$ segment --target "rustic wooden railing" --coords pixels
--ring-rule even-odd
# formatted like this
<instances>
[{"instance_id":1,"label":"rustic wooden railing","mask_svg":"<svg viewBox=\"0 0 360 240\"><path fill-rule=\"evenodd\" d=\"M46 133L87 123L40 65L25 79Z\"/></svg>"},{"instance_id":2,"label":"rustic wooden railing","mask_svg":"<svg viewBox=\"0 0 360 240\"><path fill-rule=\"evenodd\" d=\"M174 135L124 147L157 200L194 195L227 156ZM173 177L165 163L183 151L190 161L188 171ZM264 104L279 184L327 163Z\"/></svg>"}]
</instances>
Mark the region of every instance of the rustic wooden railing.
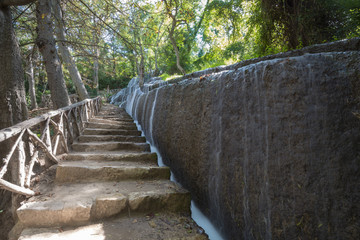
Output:
<instances>
[{"instance_id":1,"label":"rustic wooden railing","mask_svg":"<svg viewBox=\"0 0 360 240\"><path fill-rule=\"evenodd\" d=\"M82 132L88 120L98 113L101 107L101 97L92 99L88 99L54 111L49 112L41 116L30 119L15 125L11 127L0 130L0 156L2 160L0 163L0 187L15 193L31 196L38 194L31 189L31 180L36 174L33 172L34 166L40 159L44 160L48 167L59 162L59 158L63 153L67 153L72 143Z\"/></svg>"}]
</instances>

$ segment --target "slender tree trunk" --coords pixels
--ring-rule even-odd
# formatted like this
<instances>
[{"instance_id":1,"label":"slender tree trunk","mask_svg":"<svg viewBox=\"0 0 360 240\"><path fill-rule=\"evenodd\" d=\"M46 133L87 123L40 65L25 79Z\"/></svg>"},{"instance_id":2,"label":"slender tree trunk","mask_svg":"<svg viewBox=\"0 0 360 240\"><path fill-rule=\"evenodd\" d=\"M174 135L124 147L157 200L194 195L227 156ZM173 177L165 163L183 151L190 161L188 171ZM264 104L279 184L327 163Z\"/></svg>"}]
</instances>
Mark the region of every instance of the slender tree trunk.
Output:
<instances>
[{"instance_id":1,"label":"slender tree trunk","mask_svg":"<svg viewBox=\"0 0 360 240\"><path fill-rule=\"evenodd\" d=\"M185 38L184 45L185 45L188 52L191 52L191 50L194 45L194 41L197 35L199 30L201 27L203 20L208 12L207 8L209 4L209 2L211 1L207 0L200 18L198 22L190 33L188 38L186 40Z\"/></svg>"},{"instance_id":2,"label":"slender tree trunk","mask_svg":"<svg viewBox=\"0 0 360 240\"><path fill-rule=\"evenodd\" d=\"M177 67L184 76L186 73L184 69L182 67L180 61L180 54L175 40L174 37L175 30L177 26L177 15L180 7L178 1L174 1L175 7L174 14L173 11L169 8L172 2L171 0L169 4L166 0L164 0L168 16L172 19L172 23L171 28L169 32L169 38L175 52L176 58L176 63Z\"/></svg>"},{"instance_id":3,"label":"slender tree trunk","mask_svg":"<svg viewBox=\"0 0 360 240\"><path fill-rule=\"evenodd\" d=\"M31 109L33 109L37 108L36 96L35 91L35 83L34 74L33 59L33 55L32 52L29 56L28 61L27 71L26 72L29 84L29 93L31 101ZM34 47L35 49L35 46Z\"/></svg>"},{"instance_id":4,"label":"slender tree trunk","mask_svg":"<svg viewBox=\"0 0 360 240\"><path fill-rule=\"evenodd\" d=\"M95 51L94 68L94 86L96 90L96 95L98 95L99 89L99 79L98 75L99 71L99 48L97 47L95 47Z\"/></svg>"},{"instance_id":5,"label":"slender tree trunk","mask_svg":"<svg viewBox=\"0 0 360 240\"><path fill-rule=\"evenodd\" d=\"M1 0L0 3L0 75L0 129L5 128L27 119L27 109L25 97L24 76L21 59L19 45L14 33L10 7L8 6L1 6Z\"/></svg>"},{"instance_id":6,"label":"slender tree trunk","mask_svg":"<svg viewBox=\"0 0 360 240\"><path fill-rule=\"evenodd\" d=\"M161 39L160 36L161 28L164 22L164 18L163 20L160 24L157 35L155 51L155 69L154 76L158 76L160 73L160 71L158 67L158 54L160 39Z\"/></svg>"},{"instance_id":7,"label":"slender tree trunk","mask_svg":"<svg viewBox=\"0 0 360 240\"><path fill-rule=\"evenodd\" d=\"M66 87L63 75L61 63L55 45L55 40L53 34L53 29L51 9L50 1L44 0L38 0L36 7L37 25L38 23L37 32L38 36L36 42L39 49L44 59L48 80L49 85L51 93L51 97L54 107L54 108L58 108L70 105L71 104Z\"/></svg>"},{"instance_id":8,"label":"slender tree trunk","mask_svg":"<svg viewBox=\"0 0 360 240\"><path fill-rule=\"evenodd\" d=\"M180 61L180 54L178 48L176 44L176 42L173 36L173 34L169 35L170 40L174 49L176 57L176 61L177 67L184 76L186 73L184 69L182 67Z\"/></svg>"},{"instance_id":9,"label":"slender tree trunk","mask_svg":"<svg viewBox=\"0 0 360 240\"><path fill-rule=\"evenodd\" d=\"M94 49L94 56L95 54L94 61L94 81L94 86L96 91L96 95L98 95L99 89L99 79L98 75L99 69L99 61L100 51L98 46L99 42L99 38L97 34L97 23L95 17L94 18L94 29L95 29L93 33Z\"/></svg>"},{"instance_id":10,"label":"slender tree trunk","mask_svg":"<svg viewBox=\"0 0 360 240\"><path fill-rule=\"evenodd\" d=\"M142 87L143 87L144 83L145 67L145 60L144 53L140 37L138 40L139 40L140 54L140 61L138 70L139 80L139 86Z\"/></svg>"},{"instance_id":11,"label":"slender tree trunk","mask_svg":"<svg viewBox=\"0 0 360 240\"><path fill-rule=\"evenodd\" d=\"M23 71L19 45L13 28L13 24L11 14L10 5L17 4L26 4L30 2L17 1L9 2L7 6L3 1L0 1L0 87L0 129L8 127L27 119L27 110L25 94L24 79L24 71ZM0 204L1 208L4 212L3 214L11 212L14 220L16 217L14 211L18 205L19 202L14 200L18 199L18 195L0 191ZM4 146L0 149L0 155L5 156L7 149L11 146L11 142L7 141ZM0 237L0 239L7 230L6 226L2 227ZM12 219L7 218L6 221L12 223ZM5 220L4 216L0 216L1 220Z\"/></svg>"},{"instance_id":12,"label":"slender tree trunk","mask_svg":"<svg viewBox=\"0 0 360 240\"><path fill-rule=\"evenodd\" d=\"M65 33L63 21L63 16L60 4L60 0L51 0L54 14L55 18L55 31L59 49L63 61L67 69L69 70L70 76L75 86L77 94L79 95L80 100L83 100L89 98L88 93L83 83L82 79L75 62L71 55L70 51L65 42L66 38L65 37Z\"/></svg>"}]
</instances>

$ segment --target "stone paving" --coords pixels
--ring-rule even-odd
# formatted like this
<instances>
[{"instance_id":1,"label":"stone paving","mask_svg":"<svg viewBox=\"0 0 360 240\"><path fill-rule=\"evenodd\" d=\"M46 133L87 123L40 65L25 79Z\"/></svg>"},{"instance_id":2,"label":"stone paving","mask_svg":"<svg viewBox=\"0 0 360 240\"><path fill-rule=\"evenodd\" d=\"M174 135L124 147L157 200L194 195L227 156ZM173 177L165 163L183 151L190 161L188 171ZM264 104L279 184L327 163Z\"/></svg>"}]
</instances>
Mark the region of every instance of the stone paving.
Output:
<instances>
[{"instance_id":1,"label":"stone paving","mask_svg":"<svg viewBox=\"0 0 360 240\"><path fill-rule=\"evenodd\" d=\"M169 180L170 174L169 168L157 166L157 155L150 152L150 148L145 139L137 129L135 124L129 115L124 110L112 105L104 104L99 115L89 121L83 133L72 146L72 150L57 166L53 167L54 179L37 185L37 189L41 194L25 201L17 211L18 222L10 235L10 239L32 240L49 239L89 239L93 240L126 239L209 239L190 217L190 196L189 192Z\"/></svg>"}]
</instances>

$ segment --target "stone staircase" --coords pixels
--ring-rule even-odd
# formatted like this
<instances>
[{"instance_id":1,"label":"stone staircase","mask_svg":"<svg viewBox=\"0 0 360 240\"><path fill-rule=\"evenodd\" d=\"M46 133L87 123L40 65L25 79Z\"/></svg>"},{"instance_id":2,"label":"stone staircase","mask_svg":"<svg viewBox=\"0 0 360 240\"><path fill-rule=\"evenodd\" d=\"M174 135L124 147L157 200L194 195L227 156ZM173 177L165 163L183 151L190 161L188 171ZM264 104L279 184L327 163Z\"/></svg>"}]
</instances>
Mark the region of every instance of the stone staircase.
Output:
<instances>
[{"instance_id":1,"label":"stone staircase","mask_svg":"<svg viewBox=\"0 0 360 240\"><path fill-rule=\"evenodd\" d=\"M51 171L40 182L35 189L42 194L37 196L27 199L17 211L18 221L10 235L10 239L32 240L49 239L84 239L88 240L131 239L209 239L190 217L190 193L169 180L170 174L169 168L157 166L157 155L150 152L150 148L145 139L137 129L135 124L131 118L124 110L111 105L105 104L97 117L90 120L82 134L72 146L72 151Z\"/></svg>"}]
</instances>

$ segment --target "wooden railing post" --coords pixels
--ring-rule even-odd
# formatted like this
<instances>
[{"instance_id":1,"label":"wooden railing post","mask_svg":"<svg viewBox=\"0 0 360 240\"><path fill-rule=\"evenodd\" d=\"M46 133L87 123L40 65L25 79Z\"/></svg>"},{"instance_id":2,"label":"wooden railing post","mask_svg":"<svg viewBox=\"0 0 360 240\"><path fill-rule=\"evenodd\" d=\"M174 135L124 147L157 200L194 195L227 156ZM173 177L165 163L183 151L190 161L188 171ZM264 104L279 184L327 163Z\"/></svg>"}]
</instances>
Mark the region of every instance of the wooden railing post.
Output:
<instances>
[{"instance_id":1,"label":"wooden railing post","mask_svg":"<svg viewBox=\"0 0 360 240\"><path fill-rule=\"evenodd\" d=\"M57 164L59 160L56 155L64 152L68 152L68 147L82 132L86 123L100 111L101 105L101 100L99 97L91 100L86 100L58 110L50 112L39 117L33 118L6 129L0 130L0 147L5 147L5 154L10 147L9 151L2 160L0 172L0 188L8 190L14 193L30 196L34 196L35 192L29 189L31 183L31 179L34 174L33 170L35 163L38 162L39 151L45 153L46 159L51 160L51 164ZM12 178L11 182L3 179L6 173L10 169ZM41 134L39 138L35 132L40 129ZM12 140L11 148L7 143Z\"/></svg>"}]
</instances>

